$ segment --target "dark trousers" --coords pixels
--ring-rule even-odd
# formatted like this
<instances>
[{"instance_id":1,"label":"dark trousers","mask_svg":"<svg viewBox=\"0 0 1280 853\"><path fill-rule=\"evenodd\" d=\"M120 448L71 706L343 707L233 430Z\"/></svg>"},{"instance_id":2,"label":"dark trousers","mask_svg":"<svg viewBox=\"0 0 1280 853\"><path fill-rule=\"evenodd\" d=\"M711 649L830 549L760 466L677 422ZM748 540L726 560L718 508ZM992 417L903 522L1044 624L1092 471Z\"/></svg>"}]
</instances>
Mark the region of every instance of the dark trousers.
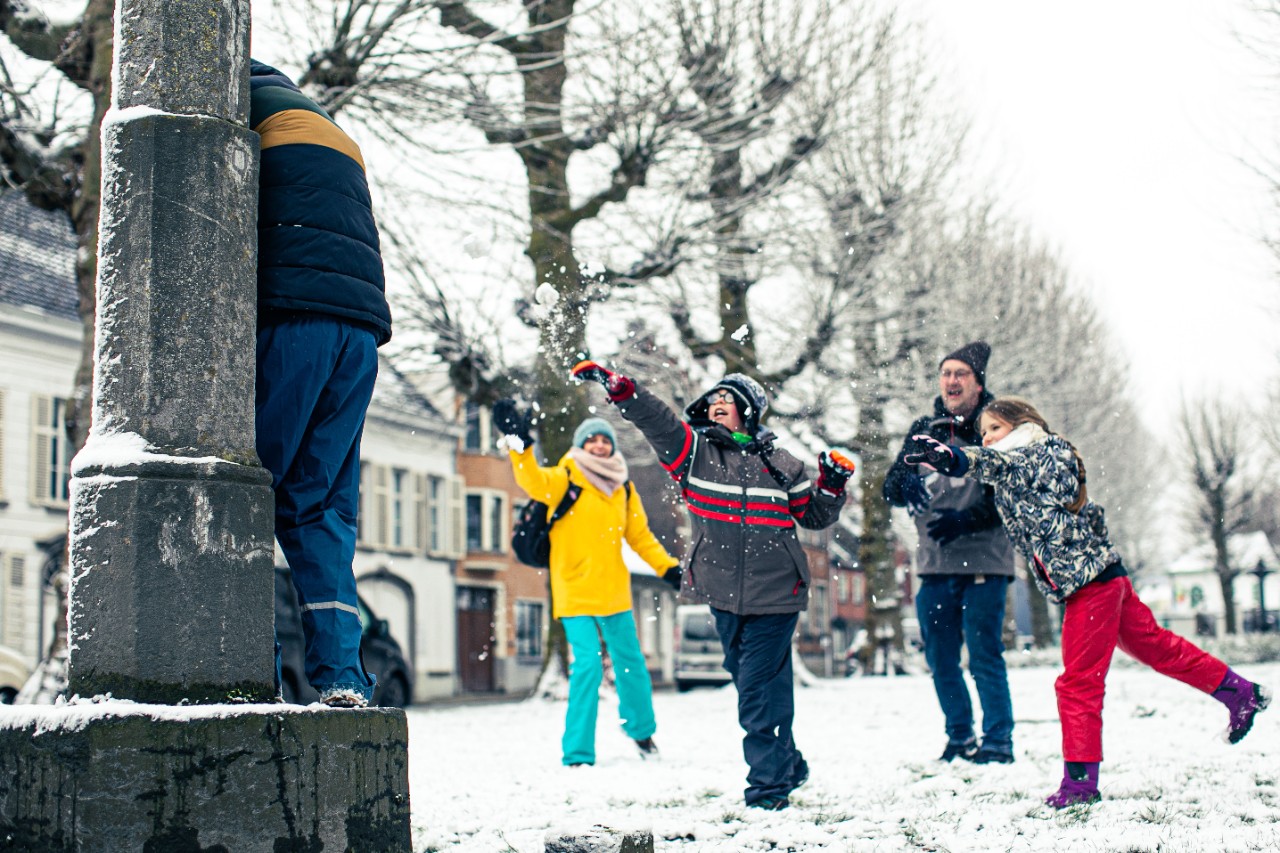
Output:
<instances>
[{"instance_id":1,"label":"dark trousers","mask_svg":"<svg viewBox=\"0 0 1280 853\"><path fill-rule=\"evenodd\" d=\"M333 689L352 689L370 698L376 680L365 670L360 656L361 628L353 570L359 490L359 448L365 417L377 375L376 339L372 331L318 314L298 317L261 328L257 341L256 433L258 454L264 467L272 473L275 496L275 533L297 589L305 638L305 668L309 683L320 693Z\"/></svg>"},{"instance_id":2,"label":"dark trousers","mask_svg":"<svg viewBox=\"0 0 1280 853\"><path fill-rule=\"evenodd\" d=\"M732 676L737 689L739 722L744 731L743 753L749 768L745 796L748 805L767 798L788 795L806 765L793 739L794 700L791 644L799 614L740 615L712 608L725 656L724 667Z\"/></svg>"},{"instance_id":3,"label":"dark trousers","mask_svg":"<svg viewBox=\"0 0 1280 853\"><path fill-rule=\"evenodd\" d=\"M949 743L963 743L974 737L974 719L971 698L961 668L961 646L968 647L970 673L973 677L982 709L983 745L1000 752L1011 752L1014 722L1006 671L1002 633L1007 589L1010 578L1003 576L929 575L922 578L916 602L925 654L945 721Z\"/></svg>"}]
</instances>

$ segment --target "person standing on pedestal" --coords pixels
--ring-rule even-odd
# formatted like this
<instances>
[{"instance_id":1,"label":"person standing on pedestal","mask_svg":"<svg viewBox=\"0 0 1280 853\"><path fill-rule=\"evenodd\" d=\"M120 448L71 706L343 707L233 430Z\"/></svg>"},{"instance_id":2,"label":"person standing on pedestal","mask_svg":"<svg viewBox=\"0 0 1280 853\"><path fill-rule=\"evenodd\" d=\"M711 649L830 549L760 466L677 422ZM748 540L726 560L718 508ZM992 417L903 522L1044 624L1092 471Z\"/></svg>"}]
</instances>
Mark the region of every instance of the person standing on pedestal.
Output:
<instances>
[{"instance_id":1,"label":"person standing on pedestal","mask_svg":"<svg viewBox=\"0 0 1280 853\"><path fill-rule=\"evenodd\" d=\"M985 342L975 340L943 358L939 367L940 394L935 400L933 413L915 420L883 486L883 496L891 506L906 507L915 520L920 535L916 562L921 584L915 600L925 654L945 721L947 743L939 759L949 762L957 757L978 763L1011 763L1014 759L1012 740L1014 722L1007 676L1002 635L1008 584L1014 579L1014 553L997 514L992 488L976 481L944 476L905 461L914 435L927 434L944 443L968 446L981 443L976 428L982 409L993 397L986 389L985 371L991 348ZM975 736L972 701L961 667L961 646L968 648L969 666L981 702L983 738L980 746Z\"/></svg>"},{"instance_id":2,"label":"person standing on pedestal","mask_svg":"<svg viewBox=\"0 0 1280 853\"><path fill-rule=\"evenodd\" d=\"M362 156L357 145L283 73L251 59L251 128L261 136L259 218L256 422L258 455L274 480L276 537L289 565L302 612L306 677L325 705L342 708L363 707L371 701L376 678L365 670L360 654L361 630L353 569L359 500L359 448L365 417L378 372L377 348L391 338L391 316L385 296L382 260Z\"/></svg>"}]
</instances>

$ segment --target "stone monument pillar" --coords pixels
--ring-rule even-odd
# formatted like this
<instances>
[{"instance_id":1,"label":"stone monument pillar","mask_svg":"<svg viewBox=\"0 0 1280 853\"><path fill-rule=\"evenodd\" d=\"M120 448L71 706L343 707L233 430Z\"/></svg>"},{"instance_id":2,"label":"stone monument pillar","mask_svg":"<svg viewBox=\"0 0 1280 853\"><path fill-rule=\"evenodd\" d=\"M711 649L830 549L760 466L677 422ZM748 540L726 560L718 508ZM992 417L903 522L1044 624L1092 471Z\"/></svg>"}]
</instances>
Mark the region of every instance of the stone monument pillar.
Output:
<instances>
[{"instance_id":1,"label":"stone monument pillar","mask_svg":"<svg viewBox=\"0 0 1280 853\"><path fill-rule=\"evenodd\" d=\"M70 548L72 570L70 688L79 698L61 706L0 706L0 849L102 853L122 851L338 851L410 853L406 714L398 709L339 710L274 704L273 508L269 476L255 457L254 411L258 138L247 129L249 0L116 0L114 104L104 123L93 427L73 466Z\"/></svg>"},{"instance_id":2,"label":"stone monument pillar","mask_svg":"<svg viewBox=\"0 0 1280 853\"><path fill-rule=\"evenodd\" d=\"M257 137L248 127L249 3L200 0L121 0L117 7L113 104L103 123L101 212L92 430L71 471L70 692L85 697L100 694L143 702L270 701L274 695L273 616L273 516L269 473L259 465L254 448L254 373L256 290Z\"/></svg>"}]
</instances>

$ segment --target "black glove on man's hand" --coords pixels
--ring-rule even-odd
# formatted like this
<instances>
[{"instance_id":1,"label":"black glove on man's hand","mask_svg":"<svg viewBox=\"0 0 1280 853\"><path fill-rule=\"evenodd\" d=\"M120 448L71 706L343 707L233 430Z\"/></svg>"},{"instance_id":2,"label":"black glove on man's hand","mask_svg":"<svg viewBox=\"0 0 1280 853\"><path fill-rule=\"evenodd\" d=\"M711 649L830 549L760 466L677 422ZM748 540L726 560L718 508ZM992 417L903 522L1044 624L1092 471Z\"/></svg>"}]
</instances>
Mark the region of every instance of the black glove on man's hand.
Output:
<instances>
[{"instance_id":1,"label":"black glove on man's hand","mask_svg":"<svg viewBox=\"0 0 1280 853\"><path fill-rule=\"evenodd\" d=\"M913 517L927 513L932 497L920 476L913 472L908 472L902 482L902 496L909 514Z\"/></svg>"},{"instance_id":2,"label":"black glove on man's hand","mask_svg":"<svg viewBox=\"0 0 1280 853\"><path fill-rule=\"evenodd\" d=\"M667 570L663 575L661 579L669 585L678 593L681 588L683 574L681 568L677 565Z\"/></svg>"},{"instance_id":3,"label":"black glove on man's hand","mask_svg":"<svg viewBox=\"0 0 1280 853\"><path fill-rule=\"evenodd\" d=\"M494 426L505 435L511 435L519 438L527 448L532 445L531 429L532 411L528 409L522 414L512 399L503 399L496 402L492 409L492 421Z\"/></svg>"},{"instance_id":4,"label":"black glove on man's hand","mask_svg":"<svg viewBox=\"0 0 1280 853\"><path fill-rule=\"evenodd\" d=\"M927 523L927 529L928 535L942 546L946 546L961 536L976 532L979 528L970 510L941 509L936 512L936 516Z\"/></svg>"},{"instance_id":5,"label":"black glove on man's hand","mask_svg":"<svg viewBox=\"0 0 1280 853\"><path fill-rule=\"evenodd\" d=\"M855 471L855 463L842 452L833 449L829 452L824 452L820 454L818 462L819 472L818 486L820 490L837 495L843 492L848 481Z\"/></svg>"},{"instance_id":6,"label":"black glove on man's hand","mask_svg":"<svg viewBox=\"0 0 1280 853\"><path fill-rule=\"evenodd\" d=\"M911 437L915 443L914 450L904 455L904 461L909 464L924 464L945 475L958 477L963 475L968 469L968 458L959 448L944 444L927 435L916 435Z\"/></svg>"},{"instance_id":7,"label":"black glove on man's hand","mask_svg":"<svg viewBox=\"0 0 1280 853\"><path fill-rule=\"evenodd\" d=\"M597 381L605 388L610 402L615 403L623 402L630 399L635 394L635 385L633 380L626 376L609 370L593 361L588 360L577 363L572 369L572 376L581 381Z\"/></svg>"}]
</instances>

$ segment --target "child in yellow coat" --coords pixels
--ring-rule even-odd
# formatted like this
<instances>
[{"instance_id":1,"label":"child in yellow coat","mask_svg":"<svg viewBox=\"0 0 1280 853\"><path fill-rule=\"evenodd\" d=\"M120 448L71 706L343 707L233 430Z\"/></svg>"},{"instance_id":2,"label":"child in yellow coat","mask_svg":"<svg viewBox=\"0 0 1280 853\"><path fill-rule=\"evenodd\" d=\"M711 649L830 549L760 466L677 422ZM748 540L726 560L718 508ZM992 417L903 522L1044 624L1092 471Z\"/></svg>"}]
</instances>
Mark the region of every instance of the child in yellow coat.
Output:
<instances>
[{"instance_id":1,"label":"child in yellow coat","mask_svg":"<svg viewBox=\"0 0 1280 853\"><path fill-rule=\"evenodd\" d=\"M623 540L662 578L678 590L681 576L678 564L652 533L641 498L629 484L626 461L617 451L613 427L601 418L588 418L576 429L572 447L555 467L539 466L533 452L527 417L520 414L512 401L502 400L494 406L494 424L505 434L500 444L508 449L517 483L533 499L548 504L548 513L561 502L571 483L581 488L581 495L569 510L550 530L550 576L554 617L561 619L572 651L565 730L562 740L562 763L568 766L594 765L598 691L603 676L601 638L613 664L623 729L646 757L656 754L652 688L631 609L630 573L623 560Z\"/></svg>"}]
</instances>

